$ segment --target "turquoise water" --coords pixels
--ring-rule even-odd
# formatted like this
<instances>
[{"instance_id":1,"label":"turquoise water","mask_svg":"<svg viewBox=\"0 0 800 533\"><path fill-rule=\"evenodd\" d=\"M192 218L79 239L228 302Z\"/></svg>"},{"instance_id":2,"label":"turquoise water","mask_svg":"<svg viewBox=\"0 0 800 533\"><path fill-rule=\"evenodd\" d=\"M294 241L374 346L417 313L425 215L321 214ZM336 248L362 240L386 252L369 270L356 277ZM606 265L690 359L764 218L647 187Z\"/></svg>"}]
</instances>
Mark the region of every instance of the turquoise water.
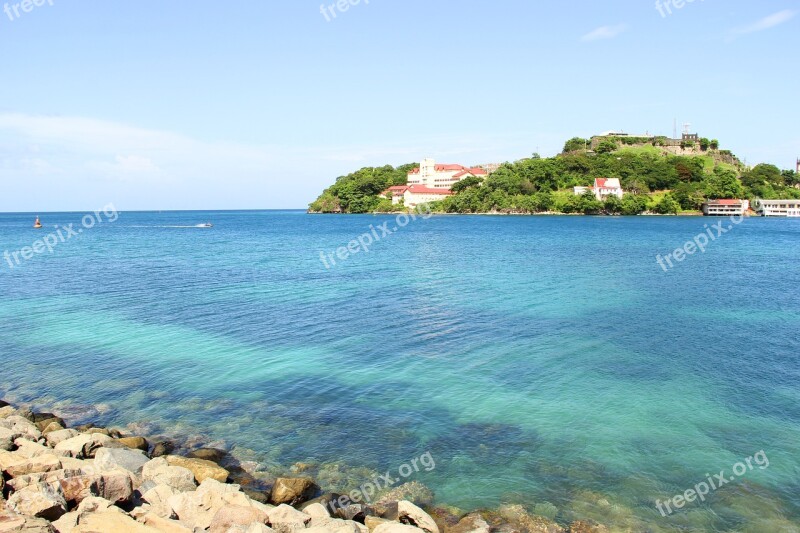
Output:
<instances>
[{"instance_id":1,"label":"turquoise water","mask_svg":"<svg viewBox=\"0 0 800 533\"><path fill-rule=\"evenodd\" d=\"M431 486L440 502L467 509L513 503L555 511L558 521L590 517L625 531L796 531L800 518L800 340L800 221L748 219L666 273L655 261L706 230L703 218L443 217L416 220L375 244L368 254L358 253L328 270L319 258L387 221L395 228L395 217L308 215L291 212L125 213L11 269L4 259L0 265L0 333L2 368L0 395L44 407L59 406L73 418L205 436L275 469L301 462L392 470L429 451L437 467L409 477ZM666 518L659 514L654 500L666 500L763 449L770 462ZM43 216L44 232L31 230L31 215L0 215L0 250L17 251L60 225L80 224L80 213ZM185 227L209 220L216 225L211 230Z\"/></svg>"}]
</instances>

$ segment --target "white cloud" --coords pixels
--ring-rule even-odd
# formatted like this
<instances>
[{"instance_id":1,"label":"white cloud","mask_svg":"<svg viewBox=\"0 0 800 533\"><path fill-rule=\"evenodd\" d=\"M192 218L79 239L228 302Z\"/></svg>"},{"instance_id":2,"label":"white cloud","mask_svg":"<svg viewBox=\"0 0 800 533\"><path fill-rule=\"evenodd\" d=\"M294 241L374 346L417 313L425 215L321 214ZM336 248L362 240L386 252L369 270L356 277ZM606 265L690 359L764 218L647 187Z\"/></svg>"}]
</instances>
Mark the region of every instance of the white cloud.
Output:
<instances>
[{"instance_id":1,"label":"white cloud","mask_svg":"<svg viewBox=\"0 0 800 533\"><path fill-rule=\"evenodd\" d=\"M615 26L602 26L582 36L580 41L587 42L614 38L627 30L627 25L623 24Z\"/></svg>"},{"instance_id":2,"label":"white cloud","mask_svg":"<svg viewBox=\"0 0 800 533\"><path fill-rule=\"evenodd\" d=\"M798 12L794 10L784 10L763 18L750 25L733 29L731 33L735 35L743 35L767 30L787 22L796 16Z\"/></svg>"}]
</instances>

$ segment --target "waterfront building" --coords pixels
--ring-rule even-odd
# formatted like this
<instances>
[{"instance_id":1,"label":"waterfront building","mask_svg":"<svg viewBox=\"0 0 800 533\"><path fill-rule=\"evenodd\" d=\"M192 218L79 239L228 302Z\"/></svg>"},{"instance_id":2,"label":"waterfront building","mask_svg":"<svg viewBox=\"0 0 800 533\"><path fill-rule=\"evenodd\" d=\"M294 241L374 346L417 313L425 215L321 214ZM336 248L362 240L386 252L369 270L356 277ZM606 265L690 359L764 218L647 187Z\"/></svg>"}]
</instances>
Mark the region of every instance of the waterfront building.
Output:
<instances>
[{"instance_id":1,"label":"waterfront building","mask_svg":"<svg viewBox=\"0 0 800 533\"><path fill-rule=\"evenodd\" d=\"M755 204L756 208L756 212L759 216L770 217L800 217L800 200L796 199L788 200L758 200Z\"/></svg>"},{"instance_id":2,"label":"waterfront building","mask_svg":"<svg viewBox=\"0 0 800 533\"><path fill-rule=\"evenodd\" d=\"M749 209L749 200L731 199L719 199L717 200L710 200L702 205L702 211L705 216L743 216Z\"/></svg>"}]
</instances>

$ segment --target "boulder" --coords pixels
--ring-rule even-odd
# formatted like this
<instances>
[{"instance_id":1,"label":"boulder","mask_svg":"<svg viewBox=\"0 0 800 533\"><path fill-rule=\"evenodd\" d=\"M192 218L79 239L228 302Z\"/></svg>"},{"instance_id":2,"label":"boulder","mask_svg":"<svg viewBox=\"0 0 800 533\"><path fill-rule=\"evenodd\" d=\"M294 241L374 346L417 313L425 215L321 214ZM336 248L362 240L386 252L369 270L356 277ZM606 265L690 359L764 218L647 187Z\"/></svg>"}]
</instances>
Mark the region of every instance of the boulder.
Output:
<instances>
[{"instance_id":1,"label":"boulder","mask_svg":"<svg viewBox=\"0 0 800 533\"><path fill-rule=\"evenodd\" d=\"M190 452L187 456L188 458L199 459L210 461L214 463L219 464L227 455L226 451L214 448L201 448Z\"/></svg>"},{"instance_id":2,"label":"boulder","mask_svg":"<svg viewBox=\"0 0 800 533\"><path fill-rule=\"evenodd\" d=\"M197 483L200 484L207 479L212 479L223 484L227 479L229 474L227 470L210 461L199 459L194 459L178 456L170 455L165 457L168 464L172 466L176 466L188 469L193 473Z\"/></svg>"},{"instance_id":3,"label":"boulder","mask_svg":"<svg viewBox=\"0 0 800 533\"><path fill-rule=\"evenodd\" d=\"M463 518L454 526L446 528L446 533L490 533L491 527L479 513L472 513Z\"/></svg>"},{"instance_id":4,"label":"boulder","mask_svg":"<svg viewBox=\"0 0 800 533\"><path fill-rule=\"evenodd\" d=\"M325 530L337 533L369 533L369 529L364 525L354 521L327 517L313 517L307 527L321 530Z\"/></svg>"},{"instance_id":5,"label":"boulder","mask_svg":"<svg viewBox=\"0 0 800 533\"><path fill-rule=\"evenodd\" d=\"M420 508L409 501L403 500L390 505L389 504L387 512L382 517L420 528L430 533L440 533L439 529L433 518Z\"/></svg>"},{"instance_id":6,"label":"boulder","mask_svg":"<svg viewBox=\"0 0 800 533\"><path fill-rule=\"evenodd\" d=\"M47 416L43 417L40 415L34 415L35 420L34 421L35 426L44 434L45 429L52 424L56 424L58 426L62 428L67 427L63 419L54 415L50 414L44 414Z\"/></svg>"},{"instance_id":7,"label":"boulder","mask_svg":"<svg viewBox=\"0 0 800 533\"><path fill-rule=\"evenodd\" d=\"M153 533L154 530L137 522L129 516L121 512L107 510L105 511L85 514L80 517L78 525L72 532L77 533Z\"/></svg>"},{"instance_id":8,"label":"boulder","mask_svg":"<svg viewBox=\"0 0 800 533\"><path fill-rule=\"evenodd\" d=\"M12 415L0 420L0 426L10 430L16 434L16 438L21 437L28 440L37 441L43 436L35 425L23 416L16 415Z\"/></svg>"},{"instance_id":9,"label":"boulder","mask_svg":"<svg viewBox=\"0 0 800 533\"><path fill-rule=\"evenodd\" d=\"M239 486L222 484L212 479L206 479L195 491L176 494L168 499L168 504L174 511L180 521L190 528L208 529L216 514L221 508L227 505L254 506L256 505L239 491Z\"/></svg>"},{"instance_id":10,"label":"boulder","mask_svg":"<svg viewBox=\"0 0 800 533\"><path fill-rule=\"evenodd\" d=\"M114 510L119 508L114 507L113 503L103 498L93 496L85 499L80 503L77 509L78 513L86 513L101 512L109 509Z\"/></svg>"},{"instance_id":11,"label":"boulder","mask_svg":"<svg viewBox=\"0 0 800 533\"><path fill-rule=\"evenodd\" d=\"M56 421L52 421L41 430L43 437L54 431L59 431L65 429L63 425L60 424Z\"/></svg>"},{"instance_id":12,"label":"boulder","mask_svg":"<svg viewBox=\"0 0 800 533\"><path fill-rule=\"evenodd\" d=\"M367 516L365 519L365 525L371 532L375 529L380 525L386 523L393 523L387 519L371 516Z\"/></svg>"},{"instance_id":13,"label":"boulder","mask_svg":"<svg viewBox=\"0 0 800 533\"><path fill-rule=\"evenodd\" d=\"M105 435L99 434L92 434L84 433L77 436L70 438L59 443L53 449L66 452L71 456L77 458L93 458L97 449L103 447L105 443L109 442L113 439Z\"/></svg>"},{"instance_id":14,"label":"boulder","mask_svg":"<svg viewBox=\"0 0 800 533\"><path fill-rule=\"evenodd\" d=\"M168 502L171 497L180 493L174 488L164 484L159 484L141 493L141 499L152 507L150 511L161 517L170 519L177 516Z\"/></svg>"},{"instance_id":15,"label":"boulder","mask_svg":"<svg viewBox=\"0 0 800 533\"><path fill-rule=\"evenodd\" d=\"M150 461L142 451L126 448L121 448L117 449L111 448L101 448L96 451L94 460L94 464L98 471L102 472L115 469L122 469L137 475L141 475L144 465Z\"/></svg>"},{"instance_id":16,"label":"boulder","mask_svg":"<svg viewBox=\"0 0 800 533\"><path fill-rule=\"evenodd\" d=\"M101 486L102 480L101 476L95 475L86 475L82 476L75 476L62 479L58 481L62 494L71 508L79 504L88 497L99 495L101 492Z\"/></svg>"},{"instance_id":17,"label":"boulder","mask_svg":"<svg viewBox=\"0 0 800 533\"><path fill-rule=\"evenodd\" d=\"M429 506L433 503L434 495L430 489L418 481L413 481L401 485L388 491L383 494L378 503L389 503L404 500L409 501L419 506Z\"/></svg>"},{"instance_id":18,"label":"boulder","mask_svg":"<svg viewBox=\"0 0 800 533\"><path fill-rule=\"evenodd\" d=\"M229 529L226 533L274 533L274 530L263 524L257 524L255 523L248 526L235 526Z\"/></svg>"},{"instance_id":19,"label":"boulder","mask_svg":"<svg viewBox=\"0 0 800 533\"><path fill-rule=\"evenodd\" d=\"M421 533L424 531L419 528L390 521L391 522L386 522L379 525L371 532L373 533Z\"/></svg>"},{"instance_id":20,"label":"boulder","mask_svg":"<svg viewBox=\"0 0 800 533\"><path fill-rule=\"evenodd\" d=\"M286 504L282 504L268 511L269 523L273 530L279 533L294 533L304 530L307 523L311 521L311 517L301 512Z\"/></svg>"},{"instance_id":21,"label":"boulder","mask_svg":"<svg viewBox=\"0 0 800 533\"><path fill-rule=\"evenodd\" d=\"M97 434L110 437L111 435L110 431L106 428L98 427L91 427L89 428L88 428L84 431L83 432L87 434Z\"/></svg>"},{"instance_id":22,"label":"boulder","mask_svg":"<svg viewBox=\"0 0 800 533\"><path fill-rule=\"evenodd\" d=\"M14 441L18 436L15 432L10 429L4 427L0 427L0 450L5 451L11 451L15 448Z\"/></svg>"},{"instance_id":23,"label":"boulder","mask_svg":"<svg viewBox=\"0 0 800 533\"><path fill-rule=\"evenodd\" d=\"M278 478L273 486L270 498L271 503L278 505L285 504L295 506L309 500L320 490L310 478Z\"/></svg>"},{"instance_id":24,"label":"boulder","mask_svg":"<svg viewBox=\"0 0 800 533\"><path fill-rule=\"evenodd\" d=\"M313 518L328 518L331 516L330 513L326 507L320 503L313 503L309 505L302 508L301 511L307 514Z\"/></svg>"},{"instance_id":25,"label":"boulder","mask_svg":"<svg viewBox=\"0 0 800 533\"><path fill-rule=\"evenodd\" d=\"M145 481L152 481L157 484L162 484L167 485L181 492L193 491L196 487L194 475L191 471L185 468L176 466L170 466L164 457L153 459L142 467L142 479Z\"/></svg>"},{"instance_id":26,"label":"boulder","mask_svg":"<svg viewBox=\"0 0 800 533\"><path fill-rule=\"evenodd\" d=\"M267 513L254 507L235 505L226 505L217 511L211 523L210 528L211 533L226 533L231 527L242 526L248 526L253 523L266 524L268 517Z\"/></svg>"},{"instance_id":27,"label":"boulder","mask_svg":"<svg viewBox=\"0 0 800 533\"><path fill-rule=\"evenodd\" d=\"M335 508L335 516L345 520L352 520L357 522L364 523L366 516L373 516L377 515L376 511L372 508L366 505L360 504L349 504Z\"/></svg>"},{"instance_id":28,"label":"boulder","mask_svg":"<svg viewBox=\"0 0 800 533\"><path fill-rule=\"evenodd\" d=\"M15 462L5 465L4 472L11 477L17 477L35 473L41 473L55 471L61 469L61 463L59 457L51 454L49 455L43 455L31 458L19 456Z\"/></svg>"},{"instance_id":29,"label":"boulder","mask_svg":"<svg viewBox=\"0 0 800 533\"><path fill-rule=\"evenodd\" d=\"M131 449L137 449L147 453L149 446L147 440L141 437L124 437L118 439L118 442L122 444Z\"/></svg>"},{"instance_id":30,"label":"boulder","mask_svg":"<svg viewBox=\"0 0 800 533\"><path fill-rule=\"evenodd\" d=\"M78 436L79 434L76 430L72 429L57 429L59 430L50 431L44 434L48 445L54 448L60 443L67 440Z\"/></svg>"},{"instance_id":31,"label":"boulder","mask_svg":"<svg viewBox=\"0 0 800 533\"><path fill-rule=\"evenodd\" d=\"M168 441L163 441L155 444L152 452L151 457L156 458L166 456L172 454L175 448L174 444Z\"/></svg>"},{"instance_id":32,"label":"boulder","mask_svg":"<svg viewBox=\"0 0 800 533\"><path fill-rule=\"evenodd\" d=\"M53 485L57 484L59 480L64 479L68 477L66 471L62 469L49 472L35 473L19 476L9 480L7 484L16 491L18 491L33 485L37 485L43 483Z\"/></svg>"},{"instance_id":33,"label":"boulder","mask_svg":"<svg viewBox=\"0 0 800 533\"><path fill-rule=\"evenodd\" d=\"M31 458L44 455L55 455L60 456L64 455L64 452L60 452L36 442L31 441L24 438L17 438L14 442L17 447L15 451L15 455Z\"/></svg>"},{"instance_id":34,"label":"boulder","mask_svg":"<svg viewBox=\"0 0 800 533\"><path fill-rule=\"evenodd\" d=\"M77 525L80 513L76 511L72 511L63 515L57 520L52 523L53 528L59 533L71 533Z\"/></svg>"},{"instance_id":35,"label":"boulder","mask_svg":"<svg viewBox=\"0 0 800 533\"><path fill-rule=\"evenodd\" d=\"M137 510L131 513L134 518L140 523L159 532L166 533L192 533L192 530L177 521L164 518L157 515L150 511L143 511Z\"/></svg>"},{"instance_id":36,"label":"boulder","mask_svg":"<svg viewBox=\"0 0 800 533\"><path fill-rule=\"evenodd\" d=\"M31 533L53 533L57 530L45 519L17 516L7 516L0 514L0 532Z\"/></svg>"},{"instance_id":37,"label":"boulder","mask_svg":"<svg viewBox=\"0 0 800 533\"><path fill-rule=\"evenodd\" d=\"M55 521L67 512L67 503L62 494L44 483L37 485L32 485L19 491L15 491L10 497L7 503L9 509L21 515Z\"/></svg>"},{"instance_id":38,"label":"boulder","mask_svg":"<svg viewBox=\"0 0 800 533\"><path fill-rule=\"evenodd\" d=\"M123 504L131 501L133 494L133 482L131 473L121 468L100 473L99 496L115 504Z\"/></svg>"}]
</instances>

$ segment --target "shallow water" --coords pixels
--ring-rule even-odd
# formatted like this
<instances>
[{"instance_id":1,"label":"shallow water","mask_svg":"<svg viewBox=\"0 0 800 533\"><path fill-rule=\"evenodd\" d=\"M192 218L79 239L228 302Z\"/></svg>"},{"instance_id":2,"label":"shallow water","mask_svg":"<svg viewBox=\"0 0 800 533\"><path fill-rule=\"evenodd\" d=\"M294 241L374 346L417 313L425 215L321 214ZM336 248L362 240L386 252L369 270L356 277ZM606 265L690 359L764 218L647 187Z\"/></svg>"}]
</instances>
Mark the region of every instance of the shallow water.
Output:
<instances>
[{"instance_id":1,"label":"shallow water","mask_svg":"<svg viewBox=\"0 0 800 533\"><path fill-rule=\"evenodd\" d=\"M800 519L800 372L797 331L800 324L800 221L748 219L666 273L655 261L704 231L708 218L438 217L417 220L327 271L319 253L332 251L394 217L305 215L299 212L206 212L202 213L123 213L116 222L101 224L12 269L0 262L0 332L2 367L0 395L45 406L61 401L96 407L74 413L107 424L149 423L153 429L175 428L246 449L264 464L342 463L386 472L430 451L437 468L410 476L430 486L440 501L466 509L511 503L556 510L560 522L582 517L643 531L798 531L790 522ZM665 518L655 508L655 499L666 500L763 449L770 466L757 466L721 489ZM0 250L16 251L53 230L54 224L80 223L81 214L43 215L44 232L32 231L30 215L0 215ZM214 229L168 227L193 225L213 221Z\"/></svg>"}]
</instances>

